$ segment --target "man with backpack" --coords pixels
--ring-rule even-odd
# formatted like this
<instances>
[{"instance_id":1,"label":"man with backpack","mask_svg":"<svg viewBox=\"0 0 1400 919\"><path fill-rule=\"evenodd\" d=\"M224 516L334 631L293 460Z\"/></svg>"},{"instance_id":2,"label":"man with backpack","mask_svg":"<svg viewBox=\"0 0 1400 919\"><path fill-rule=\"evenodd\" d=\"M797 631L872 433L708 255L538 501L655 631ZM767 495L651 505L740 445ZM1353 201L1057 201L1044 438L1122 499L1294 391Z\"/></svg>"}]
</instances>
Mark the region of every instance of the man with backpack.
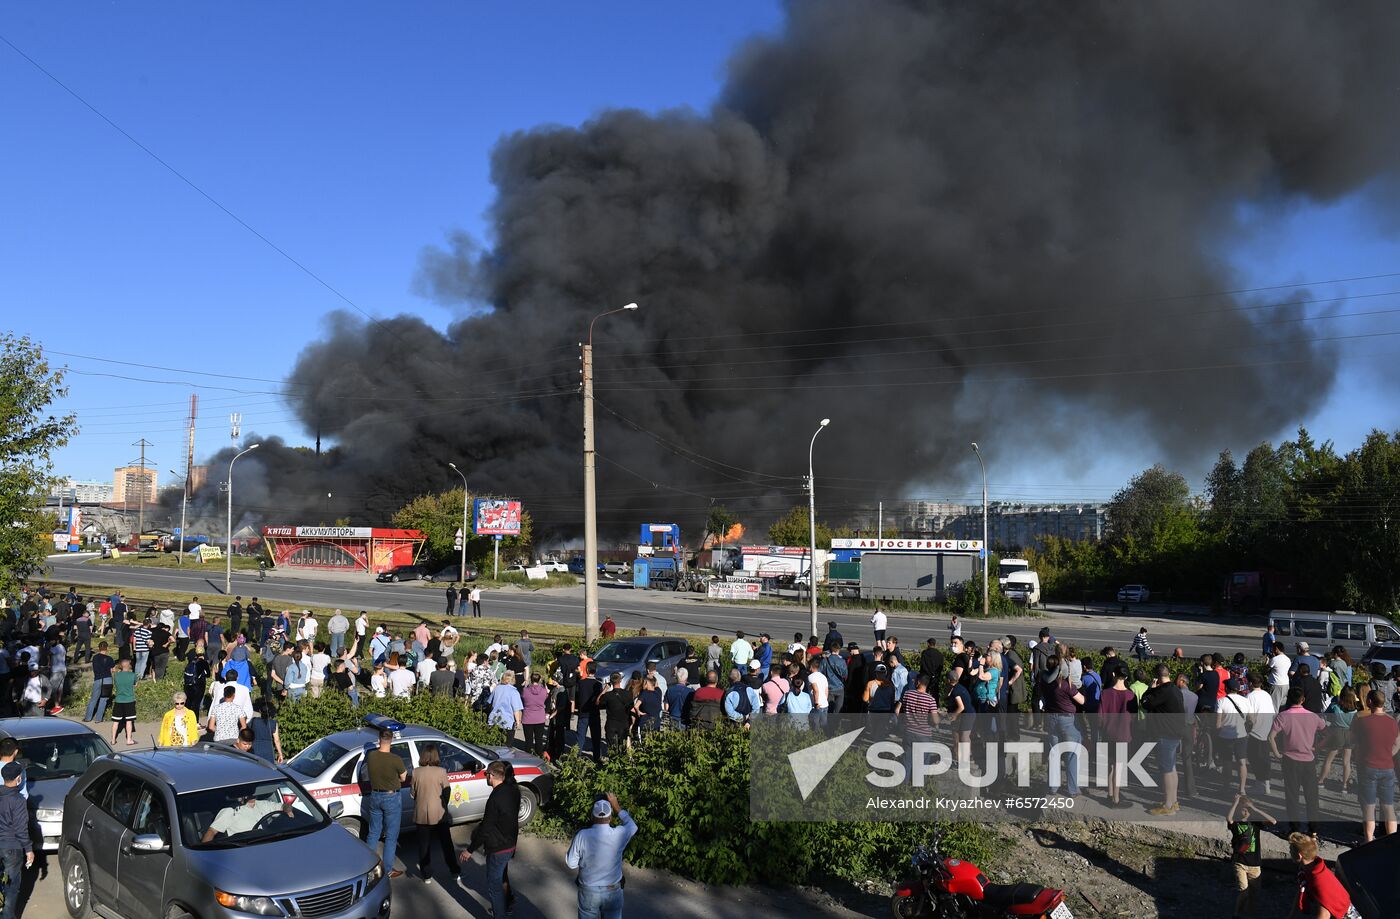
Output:
<instances>
[{"instance_id":1,"label":"man with backpack","mask_svg":"<svg viewBox=\"0 0 1400 919\"><path fill-rule=\"evenodd\" d=\"M731 684L724 694L723 703L724 714L731 723L747 727L750 716L762 705L758 692L743 681L736 667L731 673Z\"/></svg>"}]
</instances>

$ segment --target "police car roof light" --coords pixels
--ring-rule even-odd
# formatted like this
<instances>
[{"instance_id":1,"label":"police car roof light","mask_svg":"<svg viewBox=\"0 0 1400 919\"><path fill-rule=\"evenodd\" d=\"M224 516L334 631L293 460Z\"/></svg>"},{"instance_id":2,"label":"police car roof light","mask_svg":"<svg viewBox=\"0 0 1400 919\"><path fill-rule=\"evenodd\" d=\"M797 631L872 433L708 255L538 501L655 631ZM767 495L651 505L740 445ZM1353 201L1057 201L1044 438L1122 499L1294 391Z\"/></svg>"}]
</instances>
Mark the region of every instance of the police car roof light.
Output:
<instances>
[{"instance_id":1,"label":"police car roof light","mask_svg":"<svg viewBox=\"0 0 1400 919\"><path fill-rule=\"evenodd\" d=\"M386 715L371 714L366 716L364 720L367 725L378 730L388 730L396 734L404 730L405 724Z\"/></svg>"}]
</instances>

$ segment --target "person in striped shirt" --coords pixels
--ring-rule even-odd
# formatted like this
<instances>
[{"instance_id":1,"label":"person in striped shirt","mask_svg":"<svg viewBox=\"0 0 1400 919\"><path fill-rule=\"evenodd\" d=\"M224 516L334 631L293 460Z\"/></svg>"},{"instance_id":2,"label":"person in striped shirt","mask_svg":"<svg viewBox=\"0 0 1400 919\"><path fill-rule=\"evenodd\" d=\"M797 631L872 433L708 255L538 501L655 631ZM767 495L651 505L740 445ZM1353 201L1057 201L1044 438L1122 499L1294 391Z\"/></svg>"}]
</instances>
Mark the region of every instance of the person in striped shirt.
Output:
<instances>
[{"instance_id":1,"label":"person in striped shirt","mask_svg":"<svg viewBox=\"0 0 1400 919\"><path fill-rule=\"evenodd\" d=\"M148 621L143 620L135 628L132 633L132 647L134 658L134 670L138 681L145 675L152 644L153 636ZM154 681L154 672L150 676Z\"/></svg>"},{"instance_id":2,"label":"person in striped shirt","mask_svg":"<svg viewBox=\"0 0 1400 919\"><path fill-rule=\"evenodd\" d=\"M906 769L912 770L915 760L914 744L931 740L934 728L938 725L939 715L937 699L930 691L930 675L919 673L915 679L912 687L907 688L897 704L897 710L901 718L906 745L905 754Z\"/></svg>"}]
</instances>

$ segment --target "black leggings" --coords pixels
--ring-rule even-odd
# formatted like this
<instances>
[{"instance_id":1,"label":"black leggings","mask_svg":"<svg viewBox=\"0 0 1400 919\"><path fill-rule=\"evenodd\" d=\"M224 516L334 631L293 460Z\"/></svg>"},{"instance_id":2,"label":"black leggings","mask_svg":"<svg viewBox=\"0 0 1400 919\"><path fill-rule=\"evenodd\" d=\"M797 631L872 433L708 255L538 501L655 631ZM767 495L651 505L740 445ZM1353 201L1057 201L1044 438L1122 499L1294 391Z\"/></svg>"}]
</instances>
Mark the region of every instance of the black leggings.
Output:
<instances>
[{"instance_id":1,"label":"black leggings","mask_svg":"<svg viewBox=\"0 0 1400 919\"><path fill-rule=\"evenodd\" d=\"M546 725L542 723L537 724L523 724L524 740L525 746L528 751L537 756L542 754L544 750Z\"/></svg>"},{"instance_id":2,"label":"black leggings","mask_svg":"<svg viewBox=\"0 0 1400 919\"><path fill-rule=\"evenodd\" d=\"M455 848L450 833L450 824L445 816L442 821L431 825L417 824L418 862L421 876L425 878L430 876L432 842L436 839L439 845L448 871L454 877L458 876L460 870Z\"/></svg>"}]
</instances>

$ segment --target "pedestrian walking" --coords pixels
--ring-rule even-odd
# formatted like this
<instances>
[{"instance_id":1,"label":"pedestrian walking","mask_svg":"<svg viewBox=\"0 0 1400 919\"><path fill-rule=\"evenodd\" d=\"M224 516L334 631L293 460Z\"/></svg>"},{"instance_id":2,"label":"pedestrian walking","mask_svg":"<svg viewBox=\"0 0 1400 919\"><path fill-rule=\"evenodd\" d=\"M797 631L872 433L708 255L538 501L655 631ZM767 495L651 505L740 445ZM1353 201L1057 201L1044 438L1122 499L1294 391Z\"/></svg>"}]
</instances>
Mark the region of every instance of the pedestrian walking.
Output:
<instances>
[{"instance_id":1,"label":"pedestrian walking","mask_svg":"<svg viewBox=\"0 0 1400 919\"><path fill-rule=\"evenodd\" d=\"M1132 641L1130 649L1130 653L1134 654L1139 662L1144 662L1149 658L1153 656L1153 651L1148 640L1148 631L1146 627L1142 627Z\"/></svg>"},{"instance_id":2,"label":"pedestrian walking","mask_svg":"<svg viewBox=\"0 0 1400 919\"><path fill-rule=\"evenodd\" d=\"M624 906L623 877L623 856L628 845L637 832L637 826L626 810L622 810L615 795L609 792L593 802L590 814L592 824L574 836L565 858L568 867L577 871L577 910L579 919L620 919ZM615 815L619 825L611 825Z\"/></svg>"},{"instance_id":3,"label":"pedestrian walking","mask_svg":"<svg viewBox=\"0 0 1400 919\"><path fill-rule=\"evenodd\" d=\"M394 867L395 856L402 814L400 792L407 770L403 760L390 750L394 737L393 731L381 729L378 736L378 746L365 757L364 768L370 789L367 844L373 849L378 849L381 836L384 840L382 864L390 879L401 877L404 872Z\"/></svg>"},{"instance_id":4,"label":"pedestrian walking","mask_svg":"<svg viewBox=\"0 0 1400 919\"><path fill-rule=\"evenodd\" d=\"M486 769L487 781L492 790L487 800L482 821L477 826L466 849L460 857L460 861L469 861L478 848L485 854L487 872L487 897L490 902L494 919L502 919L513 911L516 896L510 885L508 867L516 849L519 823L520 792L511 764L498 760L492 762Z\"/></svg>"},{"instance_id":5,"label":"pedestrian walking","mask_svg":"<svg viewBox=\"0 0 1400 919\"><path fill-rule=\"evenodd\" d=\"M418 846L418 864L420 875L425 884L431 884L431 854L434 843L439 846L446 868L455 880L460 874L460 867L450 833L451 824L447 809L450 798L451 784L446 771L441 765L439 746L435 743L425 743L419 747L419 763L412 776L410 791L414 801L414 817Z\"/></svg>"}]
</instances>

